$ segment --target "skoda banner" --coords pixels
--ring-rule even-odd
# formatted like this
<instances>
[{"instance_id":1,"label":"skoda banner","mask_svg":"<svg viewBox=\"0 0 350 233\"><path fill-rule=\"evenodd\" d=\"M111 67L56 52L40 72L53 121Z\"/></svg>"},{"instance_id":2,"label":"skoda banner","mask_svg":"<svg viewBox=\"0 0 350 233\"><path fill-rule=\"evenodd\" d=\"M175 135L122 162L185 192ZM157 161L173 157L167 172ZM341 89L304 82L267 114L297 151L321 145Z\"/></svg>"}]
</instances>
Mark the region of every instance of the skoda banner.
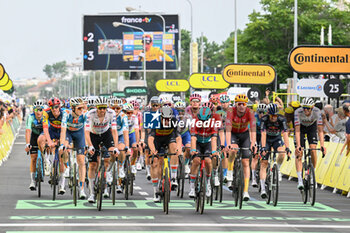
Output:
<instances>
[{"instance_id":1,"label":"skoda banner","mask_svg":"<svg viewBox=\"0 0 350 233\"><path fill-rule=\"evenodd\" d=\"M125 87L124 92L126 97L135 96L143 96L148 94L147 91L147 87L139 86L140 87L135 86L137 87Z\"/></svg>"},{"instance_id":2,"label":"skoda banner","mask_svg":"<svg viewBox=\"0 0 350 233\"><path fill-rule=\"evenodd\" d=\"M224 67L224 69L222 73L224 80L229 83L234 84L264 84L266 85L271 83L275 80L276 76L276 72L273 66L266 64L229 64Z\"/></svg>"},{"instance_id":3,"label":"skoda banner","mask_svg":"<svg viewBox=\"0 0 350 233\"><path fill-rule=\"evenodd\" d=\"M116 91L118 92L112 92L112 95L113 97L124 98L126 97L124 92L120 91Z\"/></svg>"},{"instance_id":4,"label":"skoda banner","mask_svg":"<svg viewBox=\"0 0 350 233\"><path fill-rule=\"evenodd\" d=\"M350 46L299 46L290 51L288 60L290 65L294 71L299 73L318 74L350 74Z\"/></svg>"},{"instance_id":5,"label":"skoda banner","mask_svg":"<svg viewBox=\"0 0 350 233\"><path fill-rule=\"evenodd\" d=\"M195 73L191 75L189 81L192 88L199 89L224 89L228 87L229 87L229 83L226 82L223 78L221 74L209 74L199 73Z\"/></svg>"},{"instance_id":6,"label":"skoda banner","mask_svg":"<svg viewBox=\"0 0 350 233\"><path fill-rule=\"evenodd\" d=\"M174 80L168 79L161 79L156 82L156 89L161 92L184 92L188 90L189 88L189 84L187 80L177 79L172 79Z\"/></svg>"},{"instance_id":7,"label":"skoda banner","mask_svg":"<svg viewBox=\"0 0 350 233\"><path fill-rule=\"evenodd\" d=\"M324 91L324 86L327 80L323 79L301 79L297 82L296 91L301 97L327 97Z\"/></svg>"}]
</instances>

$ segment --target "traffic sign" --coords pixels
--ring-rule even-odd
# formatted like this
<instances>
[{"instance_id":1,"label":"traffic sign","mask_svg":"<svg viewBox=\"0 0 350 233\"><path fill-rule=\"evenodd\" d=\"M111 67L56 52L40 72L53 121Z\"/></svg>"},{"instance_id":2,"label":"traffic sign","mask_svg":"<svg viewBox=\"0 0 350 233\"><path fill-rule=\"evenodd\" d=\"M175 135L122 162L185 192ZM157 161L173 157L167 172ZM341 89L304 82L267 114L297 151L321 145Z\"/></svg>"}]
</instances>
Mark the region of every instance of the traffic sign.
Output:
<instances>
[{"instance_id":1,"label":"traffic sign","mask_svg":"<svg viewBox=\"0 0 350 233\"><path fill-rule=\"evenodd\" d=\"M253 101L258 100L260 100L261 96L261 92L258 88L252 87L252 88L248 90L247 97L248 95L249 100Z\"/></svg>"},{"instance_id":2,"label":"traffic sign","mask_svg":"<svg viewBox=\"0 0 350 233\"><path fill-rule=\"evenodd\" d=\"M324 87L324 91L326 95L330 98L339 98L343 92L344 91L344 87L339 79L330 79L325 83Z\"/></svg>"}]
</instances>

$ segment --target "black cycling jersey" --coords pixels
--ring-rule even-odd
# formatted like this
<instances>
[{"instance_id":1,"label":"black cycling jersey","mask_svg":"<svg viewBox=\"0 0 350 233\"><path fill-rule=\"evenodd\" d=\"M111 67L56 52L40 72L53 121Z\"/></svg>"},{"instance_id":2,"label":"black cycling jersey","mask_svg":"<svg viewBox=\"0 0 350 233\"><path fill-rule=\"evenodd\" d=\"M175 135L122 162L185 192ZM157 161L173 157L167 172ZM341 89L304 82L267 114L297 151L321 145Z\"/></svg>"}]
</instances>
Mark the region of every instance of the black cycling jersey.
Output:
<instances>
[{"instance_id":1,"label":"black cycling jersey","mask_svg":"<svg viewBox=\"0 0 350 233\"><path fill-rule=\"evenodd\" d=\"M287 129L286 119L285 117L279 114L277 116L277 120L276 122L272 122L270 119L269 115L266 115L261 118L261 129L262 131L266 131L267 136L273 137L280 136L282 132L287 132L288 128Z\"/></svg>"},{"instance_id":2,"label":"black cycling jersey","mask_svg":"<svg viewBox=\"0 0 350 233\"><path fill-rule=\"evenodd\" d=\"M166 126L168 127L164 127L163 122L161 122L160 127L159 129L152 129L150 133L150 136L157 137L169 136L174 133L174 135L178 135L177 130L177 120L174 116L168 123Z\"/></svg>"}]
</instances>

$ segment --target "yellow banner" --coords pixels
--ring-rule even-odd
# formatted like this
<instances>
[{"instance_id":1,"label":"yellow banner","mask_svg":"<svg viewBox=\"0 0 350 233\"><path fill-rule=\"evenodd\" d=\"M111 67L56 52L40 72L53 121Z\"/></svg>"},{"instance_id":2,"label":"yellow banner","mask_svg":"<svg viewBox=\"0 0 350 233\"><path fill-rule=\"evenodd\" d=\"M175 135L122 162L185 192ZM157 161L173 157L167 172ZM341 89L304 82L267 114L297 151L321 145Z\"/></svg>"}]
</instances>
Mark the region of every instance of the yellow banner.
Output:
<instances>
[{"instance_id":1,"label":"yellow banner","mask_svg":"<svg viewBox=\"0 0 350 233\"><path fill-rule=\"evenodd\" d=\"M9 77L8 77L7 73L4 73L3 77L0 81L0 87L3 86L7 85L9 81Z\"/></svg>"},{"instance_id":2,"label":"yellow banner","mask_svg":"<svg viewBox=\"0 0 350 233\"><path fill-rule=\"evenodd\" d=\"M11 89L13 85L12 80L8 80L10 81L4 86L0 87L1 90L6 91L10 90Z\"/></svg>"},{"instance_id":3,"label":"yellow banner","mask_svg":"<svg viewBox=\"0 0 350 233\"><path fill-rule=\"evenodd\" d=\"M0 62L0 81L5 73L5 71L3 66Z\"/></svg>"},{"instance_id":4,"label":"yellow banner","mask_svg":"<svg viewBox=\"0 0 350 233\"><path fill-rule=\"evenodd\" d=\"M199 73L195 73L191 75L189 81L190 85L192 88L201 89L224 89L228 87L229 87L229 83L226 82L223 78L221 74L209 74Z\"/></svg>"},{"instance_id":5,"label":"yellow banner","mask_svg":"<svg viewBox=\"0 0 350 233\"><path fill-rule=\"evenodd\" d=\"M198 71L198 44L195 42L193 42L191 46L192 52L192 73L197 73Z\"/></svg>"},{"instance_id":6,"label":"yellow banner","mask_svg":"<svg viewBox=\"0 0 350 233\"><path fill-rule=\"evenodd\" d=\"M184 92L188 90L189 88L189 84L187 80L177 79L160 79L162 80L158 80L156 84L156 89L161 92Z\"/></svg>"},{"instance_id":7,"label":"yellow banner","mask_svg":"<svg viewBox=\"0 0 350 233\"><path fill-rule=\"evenodd\" d=\"M222 74L225 81L232 84L269 84L273 82L276 76L276 72L273 66L266 64L229 64L224 67Z\"/></svg>"},{"instance_id":8,"label":"yellow banner","mask_svg":"<svg viewBox=\"0 0 350 233\"><path fill-rule=\"evenodd\" d=\"M295 72L302 73L327 74L350 74L350 47L342 46L298 46L291 51L289 55L289 63L292 68Z\"/></svg>"}]
</instances>

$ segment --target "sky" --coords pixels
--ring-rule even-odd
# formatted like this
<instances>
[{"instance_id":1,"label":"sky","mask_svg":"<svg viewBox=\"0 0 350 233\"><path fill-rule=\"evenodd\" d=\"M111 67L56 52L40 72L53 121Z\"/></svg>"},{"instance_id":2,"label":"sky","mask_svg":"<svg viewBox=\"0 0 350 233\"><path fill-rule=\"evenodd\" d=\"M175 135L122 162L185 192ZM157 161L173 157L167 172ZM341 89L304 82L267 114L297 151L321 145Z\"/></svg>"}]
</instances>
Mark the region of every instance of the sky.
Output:
<instances>
[{"instance_id":1,"label":"sky","mask_svg":"<svg viewBox=\"0 0 350 233\"><path fill-rule=\"evenodd\" d=\"M83 47L82 34L82 16L103 13L125 13L128 6L140 9L149 12L158 12L166 14L179 14L180 20L180 29L191 30L191 15L190 6L187 0L94 0L62 0L58 1L48 0L0 0L0 62L12 80L36 77L45 77L43 69L46 64L52 64L64 60L69 63L81 60ZM193 32L194 38L200 37L202 32L209 40L220 43L228 38L230 32L234 31L234 0L190 0L193 7ZM244 29L249 21L247 16L255 10L259 12L261 8L258 0L237 0L237 25L238 29Z\"/></svg>"}]
</instances>

